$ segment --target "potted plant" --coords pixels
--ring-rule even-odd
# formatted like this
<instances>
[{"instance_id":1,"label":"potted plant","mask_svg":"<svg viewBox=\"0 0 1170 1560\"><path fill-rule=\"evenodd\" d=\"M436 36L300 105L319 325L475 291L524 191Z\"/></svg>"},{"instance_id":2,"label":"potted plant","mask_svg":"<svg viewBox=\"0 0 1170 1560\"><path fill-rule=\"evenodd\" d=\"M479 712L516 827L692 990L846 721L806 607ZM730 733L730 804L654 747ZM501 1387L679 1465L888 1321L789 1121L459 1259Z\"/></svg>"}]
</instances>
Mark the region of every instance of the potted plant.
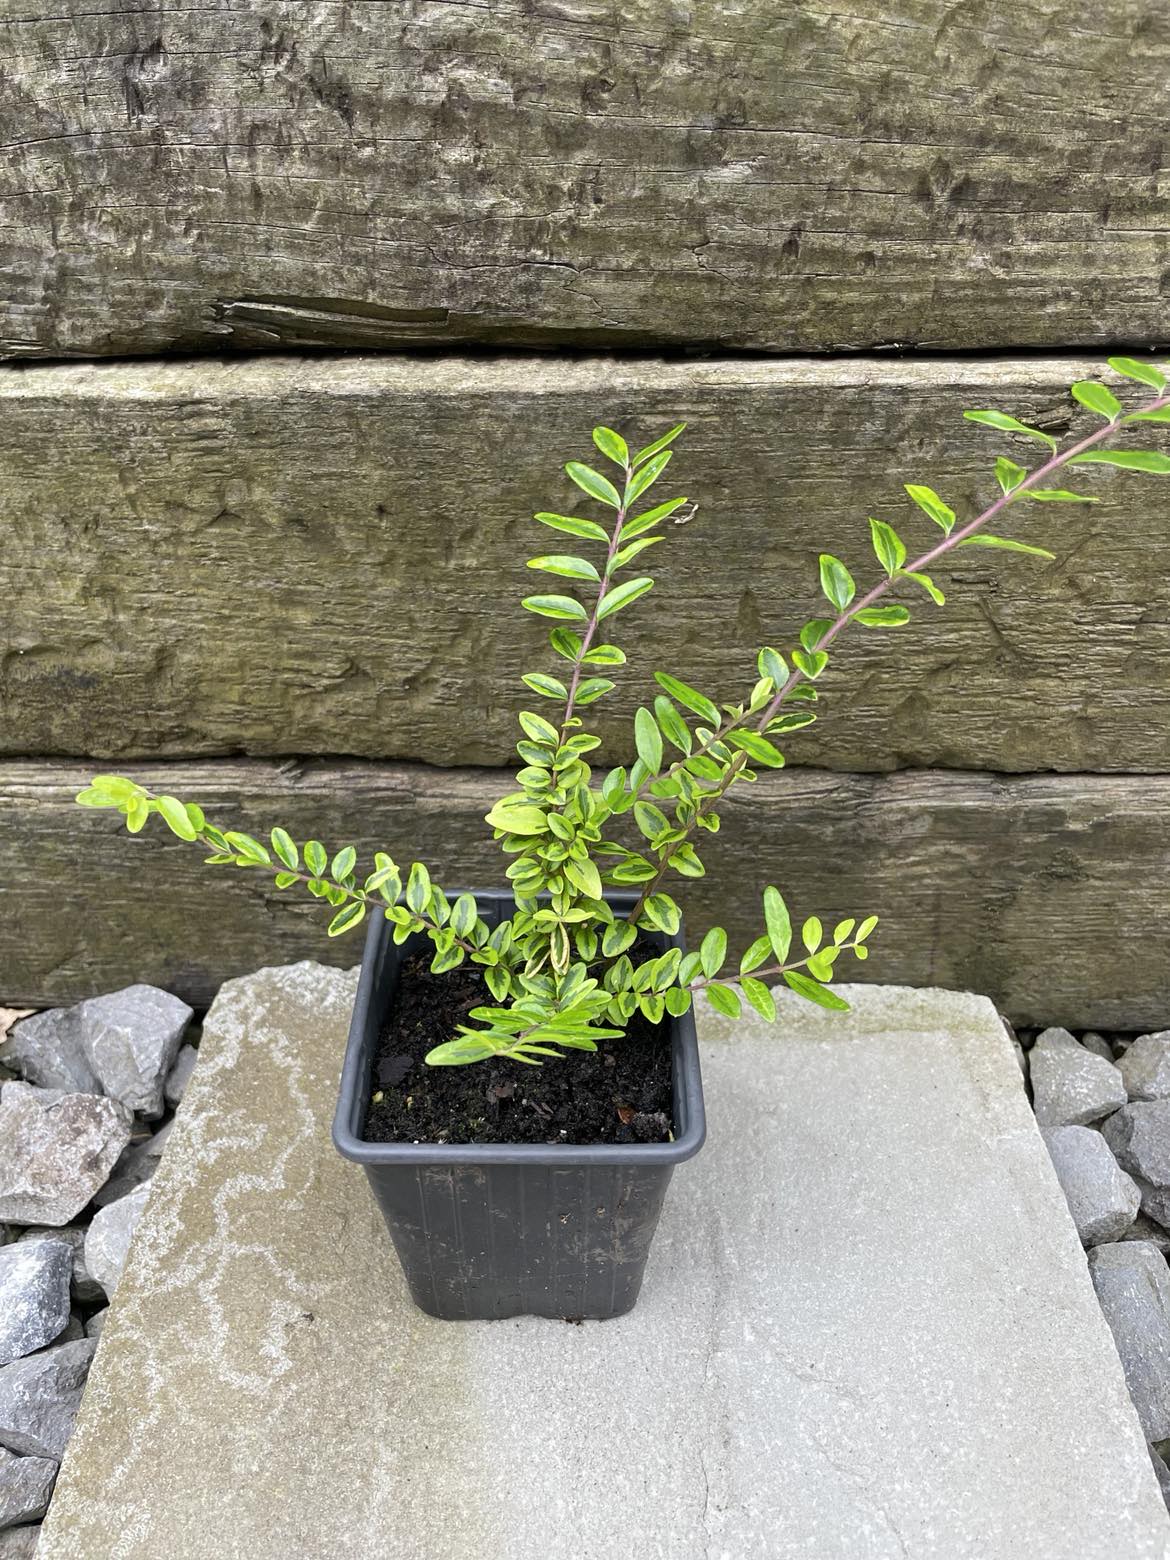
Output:
<instances>
[{"instance_id":1,"label":"potted plant","mask_svg":"<svg viewBox=\"0 0 1170 1560\"><path fill-rule=\"evenodd\" d=\"M598 746L581 713L608 693L627 657L613 640L614 621L654 586L636 566L688 500L645 498L667 469L681 424L636 452L606 426L592 432L608 473L571 461L565 471L606 520L541 511L535 520L581 546L528 559L529 568L569 584L525 598L525 609L551 620L552 666L523 676L542 710L521 711L517 784L485 817L507 861L507 888L447 895L420 861L401 866L382 852L360 873L355 849L296 842L278 826L267 842L211 824L198 804L152 793L125 776L98 775L77 800L85 806L117 809L135 833L156 813L177 836L209 849L208 863L273 873L278 889L300 886L332 908L332 937L370 921L334 1130L339 1151L363 1165L388 1222L417 1304L437 1317L611 1317L633 1306L672 1168L701 1148L705 1127L692 1002L700 990L720 1013L738 1016L744 1001L769 1021L777 1014L769 978L830 1009L848 1006L830 985L842 956L864 959L876 916L846 918L830 929L812 914L795 929L778 888L764 888L762 934L729 966L726 934L716 927L688 951L669 876L703 877L696 840L719 829L719 804L731 786L784 763L779 741L816 720L817 682L843 629L893 630L910 620L909 607L889 599L902 588L944 601L929 571L952 549L983 545L1051 559L1044 549L989 531L989 522L1026 502L1097 502L1052 482L1058 470L1096 464L1168 474L1170 455L1105 447L1132 424L1170 422L1166 376L1151 365L1116 357L1110 367L1154 394L1129 413L1103 383L1079 381L1071 394L1103 422L1063 450L1050 435L995 410L967 411L968 419L1046 449L1032 471L1003 455L994 464L999 493L978 515L962 520L930 487L908 484L906 494L941 534L915 558L888 520L868 521L881 576L861 594L841 559L820 556L820 584L831 611L805 624L791 649L760 648L751 687L738 701L722 704L664 671L633 723L634 762L596 781L587 760Z\"/></svg>"}]
</instances>

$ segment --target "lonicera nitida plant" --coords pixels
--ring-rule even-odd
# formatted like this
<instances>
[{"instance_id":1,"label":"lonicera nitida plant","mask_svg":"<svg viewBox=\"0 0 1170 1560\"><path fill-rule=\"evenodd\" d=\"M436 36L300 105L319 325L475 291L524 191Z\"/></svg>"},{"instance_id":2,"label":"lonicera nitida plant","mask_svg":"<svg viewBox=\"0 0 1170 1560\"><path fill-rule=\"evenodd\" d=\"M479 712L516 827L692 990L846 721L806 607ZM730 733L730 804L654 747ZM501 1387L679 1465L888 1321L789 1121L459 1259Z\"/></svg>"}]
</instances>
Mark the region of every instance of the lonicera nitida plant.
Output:
<instances>
[{"instance_id":1,"label":"lonicera nitida plant","mask_svg":"<svg viewBox=\"0 0 1170 1560\"><path fill-rule=\"evenodd\" d=\"M842 953L864 960L876 917L844 919L828 933L816 915L803 920L795 946L788 908L776 887L763 890L764 930L727 974L727 936L719 927L708 932L697 951L639 955L638 930L675 934L681 909L663 886L670 873L692 880L705 874L696 840L719 829L719 804L732 785L785 762L777 740L816 721L817 686L836 640L850 623L872 630L896 629L910 619L908 606L887 600L897 590L922 591L940 606L945 598L928 571L955 548L984 545L1052 559L1046 550L987 531L988 522L1027 501L1097 503L1050 481L1061 468L1099 465L1170 474L1170 455L1142 450L1104 448L1129 424L1170 423L1166 375L1149 364L1114 357L1112 370L1151 389L1155 397L1128 414L1108 387L1089 380L1072 385L1074 398L1102 419L1101 427L1062 450L1051 436L996 410L972 410L963 415L1002 434L1044 445L1046 458L1031 471L1002 455L994 465L1000 494L974 517L961 519L930 487L909 483L906 494L943 535L915 558L888 520L869 519L872 546L883 573L860 595L846 563L826 553L820 557L820 585L833 614L806 622L790 650L759 649L752 687L736 702L720 704L670 674L655 672L659 693L634 716L635 762L595 783L587 756L600 745L579 713L610 692L626 656L610 638L615 618L653 588L651 576L629 572L687 500L679 497L639 510L644 495L666 472L682 423L635 453L607 426L592 430L609 475L574 460L565 467L570 480L608 515L607 522L542 511L535 520L590 546L596 558L554 552L528 559L528 568L570 581L576 594L532 594L522 605L554 623L548 642L563 665L560 676L533 670L522 679L548 713L521 712L517 786L485 815L505 856L516 905L514 917L489 931L470 892L450 902L420 861L405 868L378 852L370 873L359 875L352 845L331 854L315 839L300 847L278 826L269 843L209 823L199 805L150 792L124 776L100 775L76 799L85 806L118 808L135 834L156 812L177 836L209 848L208 864L265 870L282 890L299 884L334 908L329 935L346 933L373 911L393 922L395 943L421 932L435 945L431 970L441 975L468 960L480 966L495 1005L473 1008L469 1023L426 1056L431 1065L465 1064L496 1056L533 1064L569 1049L595 1050L597 1038L619 1036L637 1011L652 1022L685 1012L700 989L718 1011L736 1017L743 998L768 1020L777 1012L766 978L779 976L798 994L833 1010L848 1006L829 984ZM603 898L607 890L637 891L633 910L619 914Z\"/></svg>"}]
</instances>

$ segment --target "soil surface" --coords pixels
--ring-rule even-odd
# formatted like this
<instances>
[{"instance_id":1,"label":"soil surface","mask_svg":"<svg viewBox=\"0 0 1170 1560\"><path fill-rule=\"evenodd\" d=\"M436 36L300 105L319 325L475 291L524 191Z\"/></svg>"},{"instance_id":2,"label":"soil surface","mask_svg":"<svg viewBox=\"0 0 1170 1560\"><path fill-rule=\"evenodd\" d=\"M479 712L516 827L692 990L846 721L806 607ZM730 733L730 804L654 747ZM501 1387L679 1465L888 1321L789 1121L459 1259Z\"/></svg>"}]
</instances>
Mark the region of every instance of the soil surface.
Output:
<instances>
[{"instance_id":1,"label":"soil surface","mask_svg":"<svg viewBox=\"0 0 1170 1560\"><path fill-rule=\"evenodd\" d=\"M599 1041L597 1053L566 1051L562 1060L547 1059L539 1068L512 1061L482 1062L460 1067L428 1067L423 1060L427 1051L452 1036L474 1006L494 1004L477 967L464 967L437 977L429 972L430 952L420 952L405 959L374 1059L372 1093L363 1135L367 1142L388 1142L577 1144L659 1142L672 1139L672 1070L668 1020L654 1026L636 1014L623 1038Z\"/></svg>"}]
</instances>

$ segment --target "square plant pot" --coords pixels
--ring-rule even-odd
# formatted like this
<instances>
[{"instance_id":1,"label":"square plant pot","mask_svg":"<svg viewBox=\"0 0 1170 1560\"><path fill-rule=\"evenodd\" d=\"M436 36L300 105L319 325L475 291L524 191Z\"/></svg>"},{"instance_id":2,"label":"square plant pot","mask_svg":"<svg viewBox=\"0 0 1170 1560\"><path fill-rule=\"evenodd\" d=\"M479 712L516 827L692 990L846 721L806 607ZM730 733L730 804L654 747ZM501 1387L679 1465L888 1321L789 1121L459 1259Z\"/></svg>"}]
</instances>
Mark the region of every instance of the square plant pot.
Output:
<instances>
[{"instance_id":1,"label":"square plant pot","mask_svg":"<svg viewBox=\"0 0 1170 1560\"><path fill-rule=\"evenodd\" d=\"M369 926L332 1135L337 1149L346 1157L362 1165L385 1218L416 1305L432 1316L454 1320L495 1319L527 1314L568 1319L603 1319L630 1311L637 1299L650 1246L674 1166L698 1153L705 1136L705 1119L693 1012L670 1020L674 1141L656 1144L535 1145L374 1143L362 1139L377 1043L405 956L428 941L420 934L395 947L392 923L377 915ZM510 892L476 891L480 916L492 927L515 910ZM617 911L632 908L634 895L612 893L605 897ZM660 948L683 941L655 935Z\"/></svg>"}]
</instances>

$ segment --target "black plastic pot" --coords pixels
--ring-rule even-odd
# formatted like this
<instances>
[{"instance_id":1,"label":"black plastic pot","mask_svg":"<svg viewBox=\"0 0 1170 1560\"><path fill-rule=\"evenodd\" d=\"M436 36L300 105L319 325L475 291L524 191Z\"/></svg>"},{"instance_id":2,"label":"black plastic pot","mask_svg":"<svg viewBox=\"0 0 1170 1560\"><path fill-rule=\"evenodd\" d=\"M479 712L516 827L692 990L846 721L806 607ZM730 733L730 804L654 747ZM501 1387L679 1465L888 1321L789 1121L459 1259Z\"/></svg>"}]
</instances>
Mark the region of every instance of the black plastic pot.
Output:
<instances>
[{"instance_id":1,"label":"black plastic pot","mask_svg":"<svg viewBox=\"0 0 1170 1560\"><path fill-rule=\"evenodd\" d=\"M695 1026L690 1013L671 1021L675 1140L661 1145L467 1145L370 1143L360 1137L370 1097L372 1065L379 1035L403 958L425 938L394 946L391 924L379 915L369 926L332 1135L340 1153L363 1166L383 1213L416 1304L433 1317L458 1320L504 1318L524 1314L573 1319L602 1319L628 1312L635 1304L665 1193L675 1166L699 1151L706 1133ZM480 913L490 926L515 911L509 892L476 892ZM632 895L607 895L615 909L631 907Z\"/></svg>"}]
</instances>

